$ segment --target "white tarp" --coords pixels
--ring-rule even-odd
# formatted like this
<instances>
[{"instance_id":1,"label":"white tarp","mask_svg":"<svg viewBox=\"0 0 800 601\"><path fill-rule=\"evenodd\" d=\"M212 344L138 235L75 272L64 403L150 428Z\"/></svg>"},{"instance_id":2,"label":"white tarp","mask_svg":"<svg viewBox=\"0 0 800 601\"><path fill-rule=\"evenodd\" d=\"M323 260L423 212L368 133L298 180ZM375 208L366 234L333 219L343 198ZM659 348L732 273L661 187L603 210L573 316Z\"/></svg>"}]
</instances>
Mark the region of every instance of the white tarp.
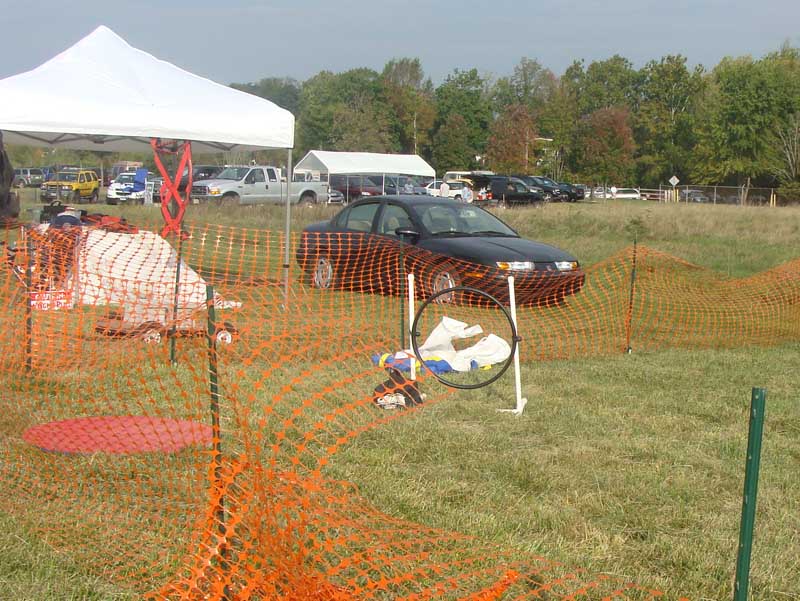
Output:
<instances>
[{"instance_id":1,"label":"white tarp","mask_svg":"<svg viewBox=\"0 0 800 601\"><path fill-rule=\"evenodd\" d=\"M110 232L100 229L87 229L81 239L76 266L72 276L76 278L75 299L78 304L89 305L101 305L118 304L124 308L127 321L138 323L154 321L164 324L171 320L175 297L176 268L178 264L176 251L168 242L155 233L143 231L134 234ZM181 262L179 291L177 305L179 309L178 320L185 319L194 312L206 306L206 282L184 262Z\"/></svg>"},{"instance_id":2,"label":"white tarp","mask_svg":"<svg viewBox=\"0 0 800 601\"><path fill-rule=\"evenodd\" d=\"M417 155L368 153L362 152L343 152L312 150L296 164L295 171L304 170L330 173L339 175L356 174L370 175L375 174L408 175L435 177L435 170L423 159Z\"/></svg>"},{"instance_id":3,"label":"white tarp","mask_svg":"<svg viewBox=\"0 0 800 601\"><path fill-rule=\"evenodd\" d=\"M149 151L150 138L190 140L195 153L266 148L292 148L294 141L294 115L271 102L200 77L133 47L107 27L101 26L71 47L33 70L0 80L0 130L5 131L4 143L41 146L57 146L96 151Z\"/></svg>"},{"instance_id":4,"label":"white tarp","mask_svg":"<svg viewBox=\"0 0 800 601\"><path fill-rule=\"evenodd\" d=\"M469 347L459 350L454 347L453 340L471 338L483 334L483 328L478 324L469 326L465 323L444 315L419 348L419 358L426 362L446 362L447 366L427 364L430 368L440 372L445 371L467 372L475 369L504 363L511 354L510 344L502 338L494 334L488 334ZM374 356L373 361L381 367L394 365L407 370L414 355L413 350L407 349L390 355Z\"/></svg>"}]
</instances>

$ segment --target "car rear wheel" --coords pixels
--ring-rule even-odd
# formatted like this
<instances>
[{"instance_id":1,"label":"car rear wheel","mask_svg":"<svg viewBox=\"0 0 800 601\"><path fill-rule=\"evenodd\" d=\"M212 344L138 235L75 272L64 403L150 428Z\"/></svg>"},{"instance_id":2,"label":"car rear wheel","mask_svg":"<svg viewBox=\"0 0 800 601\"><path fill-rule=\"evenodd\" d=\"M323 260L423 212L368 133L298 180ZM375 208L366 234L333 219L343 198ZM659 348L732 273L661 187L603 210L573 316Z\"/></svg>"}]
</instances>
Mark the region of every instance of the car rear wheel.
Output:
<instances>
[{"instance_id":1,"label":"car rear wheel","mask_svg":"<svg viewBox=\"0 0 800 601\"><path fill-rule=\"evenodd\" d=\"M301 204L307 206L312 206L316 204L317 200L315 195L308 193L306 193L301 196L300 201Z\"/></svg>"},{"instance_id":2,"label":"car rear wheel","mask_svg":"<svg viewBox=\"0 0 800 601\"><path fill-rule=\"evenodd\" d=\"M314 264L311 279L312 286L319 289L332 289L336 283L336 271L334 265L326 255L320 255L316 260Z\"/></svg>"}]
</instances>

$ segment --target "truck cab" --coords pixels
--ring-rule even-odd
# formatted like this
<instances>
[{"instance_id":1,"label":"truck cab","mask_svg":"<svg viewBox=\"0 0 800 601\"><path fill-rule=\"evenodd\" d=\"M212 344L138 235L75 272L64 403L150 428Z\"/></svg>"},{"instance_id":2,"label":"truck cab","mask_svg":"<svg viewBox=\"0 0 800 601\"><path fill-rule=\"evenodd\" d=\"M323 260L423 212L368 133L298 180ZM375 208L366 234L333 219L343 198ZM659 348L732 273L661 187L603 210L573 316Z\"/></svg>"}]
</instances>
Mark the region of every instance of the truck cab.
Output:
<instances>
[{"instance_id":1,"label":"truck cab","mask_svg":"<svg viewBox=\"0 0 800 601\"><path fill-rule=\"evenodd\" d=\"M212 179L202 180L193 183L191 195L193 203L238 204L279 204L283 202L287 183L281 177L280 171L277 167L252 165L229 165ZM300 201L310 204L327 201L328 187L326 183L318 181L303 181L290 183L290 198L293 203Z\"/></svg>"}]
</instances>

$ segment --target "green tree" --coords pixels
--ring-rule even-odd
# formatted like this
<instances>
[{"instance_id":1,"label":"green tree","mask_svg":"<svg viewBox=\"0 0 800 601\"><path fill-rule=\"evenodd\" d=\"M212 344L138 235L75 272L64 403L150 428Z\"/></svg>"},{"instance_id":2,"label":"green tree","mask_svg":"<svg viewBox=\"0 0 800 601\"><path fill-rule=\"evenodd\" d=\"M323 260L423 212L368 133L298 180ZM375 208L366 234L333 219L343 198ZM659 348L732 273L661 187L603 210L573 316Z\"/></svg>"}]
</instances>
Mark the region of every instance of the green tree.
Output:
<instances>
[{"instance_id":1,"label":"green tree","mask_svg":"<svg viewBox=\"0 0 800 601\"><path fill-rule=\"evenodd\" d=\"M531 169L535 160L534 152L536 140L536 124L531 111L526 105L516 104L508 107L498 119L492 124L486 152L487 161L490 168L501 173L531 173Z\"/></svg>"},{"instance_id":2,"label":"green tree","mask_svg":"<svg viewBox=\"0 0 800 601\"><path fill-rule=\"evenodd\" d=\"M567 70L565 76L570 85L574 90L578 103L578 107L581 115L588 115L599 109L615 107L626 107L630 110L636 110L638 106L638 89L640 77L628 59L618 55L614 55L610 58L602 61L592 61L584 72L582 61L573 63Z\"/></svg>"},{"instance_id":3,"label":"green tree","mask_svg":"<svg viewBox=\"0 0 800 601\"><path fill-rule=\"evenodd\" d=\"M336 106L340 103L337 86L337 77L334 73L327 71L322 71L305 82L302 87L299 100L299 112L296 123L296 145L301 155L311 149L330 149L331 130L333 126L333 117Z\"/></svg>"},{"instance_id":4,"label":"green tree","mask_svg":"<svg viewBox=\"0 0 800 601\"><path fill-rule=\"evenodd\" d=\"M495 113L500 114L508 107L515 105L525 106L532 114L536 114L552 96L558 84L558 80L550 70L543 67L537 60L523 57L515 68L513 74L509 77L503 77L497 80L491 90L492 104Z\"/></svg>"},{"instance_id":5,"label":"green tree","mask_svg":"<svg viewBox=\"0 0 800 601\"><path fill-rule=\"evenodd\" d=\"M440 172L463 169L465 165L471 165L474 159L472 148L469 141L469 128L467 122L463 116L457 113L451 113L445 123L438 130L434 136L433 141L432 157L436 169Z\"/></svg>"},{"instance_id":6,"label":"green tree","mask_svg":"<svg viewBox=\"0 0 800 601\"><path fill-rule=\"evenodd\" d=\"M342 126L338 125L334 135L334 127L337 116L347 115L341 108L348 106L357 112L369 103L373 112L387 119L391 111L383 99L380 75L376 71L366 68L359 68L336 74L324 71L304 82L300 95L299 113L297 123L297 137L296 146L300 155L310 149L332 149L335 137L340 141L343 135ZM348 125L354 123L347 120Z\"/></svg>"},{"instance_id":7,"label":"green tree","mask_svg":"<svg viewBox=\"0 0 800 601\"><path fill-rule=\"evenodd\" d=\"M435 118L435 107L431 82L425 76L419 59L402 58L389 61L384 68L382 75L383 95L394 114L393 124L396 137L399 141L400 147L404 152L416 154L428 149L431 143L430 134Z\"/></svg>"},{"instance_id":8,"label":"green tree","mask_svg":"<svg viewBox=\"0 0 800 601\"><path fill-rule=\"evenodd\" d=\"M705 97L702 123L698 133L698 143L695 149L693 175L700 183L733 183L749 185L751 180L774 170L774 155L771 146L775 139L768 134L785 123L787 116L796 111L799 85L791 76L793 70L791 53L766 57L759 61L746 57L723 59L711 73L708 92Z\"/></svg>"},{"instance_id":9,"label":"green tree","mask_svg":"<svg viewBox=\"0 0 800 601\"><path fill-rule=\"evenodd\" d=\"M541 137L553 140L548 145L550 151L542 155L539 171L548 175L557 181L562 181L565 177L566 171L576 172L577 168L577 155L580 148L578 137L580 120L576 92L567 79L562 77L559 81L551 96L540 110L537 121Z\"/></svg>"},{"instance_id":10,"label":"green tree","mask_svg":"<svg viewBox=\"0 0 800 601\"><path fill-rule=\"evenodd\" d=\"M475 156L484 154L491 117L491 109L486 88L486 81L480 77L476 69L461 71L457 69L436 89L437 115L435 127L434 155L436 155L437 140L442 139L441 133L447 137L447 133L442 131L452 120L453 115L460 115L466 125L467 135L467 152L463 153L465 162L460 165L451 165L452 168L468 168L477 165Z\"/></svg>"},{"instance_id":11,"label":"green tree","mask_svg":"<svg viewBox=\"0 0 800 601\"><path fill-rule=\"evenodd\" d=\"M389 121L386 115L375 102L365 97L357 98L350 104L340 104L333 111L333 124L331 132L331 142L333 150L387 153L394 150L391 137Z\"/></svg>"},{"instance_id":12,"label":"green tree","mask_svg":"<svg viewBox=\"0 0 800 601\"><path fill-rule=\"evenodd\" d=\"M641 98L638 110L633 117L635 135L639 152L637 159L637 181L641 184L655 186L666 181L674 174L684 181L688 179L691 153L695 142L694 131L698 103L701 101L705 85L702 65L690 70L686 66L687 59L679 55L669 55L658 61L651 61L640 72L641 81L640 90Z\"/></svg>"},{"instance_id":13,"label":"green tree","mask_svg":"<svg viewBox=\"0 0 800 601\"><path fill-rule=\"evenodd\" d=\"M231 83L230 87L267 99L271 101L295 115L299 113L301 86L297 80L290 78L284 78L271 77L264 78L255 83Z\"/></svg>"}]
</instances>

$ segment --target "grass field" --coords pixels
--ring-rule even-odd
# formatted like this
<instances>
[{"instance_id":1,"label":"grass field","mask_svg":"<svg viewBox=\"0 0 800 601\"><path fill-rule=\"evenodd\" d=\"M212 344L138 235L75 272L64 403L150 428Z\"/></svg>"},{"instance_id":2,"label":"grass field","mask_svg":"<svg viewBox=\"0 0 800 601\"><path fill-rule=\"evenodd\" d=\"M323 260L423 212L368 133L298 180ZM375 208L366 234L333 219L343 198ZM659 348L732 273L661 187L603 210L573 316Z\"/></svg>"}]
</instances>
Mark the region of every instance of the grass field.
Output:
<instances>
[{"instance_id":1,"label":"grass field","mask_svg":"<svg viewBox=\"0 0 800 601\"><path fill-rule=\"evenodd\" d=\"M599 573L609 574L695 599L729 599L735 562L751 386L769 389L751 587L753 600L800 599L800 341L771 348L637 353L628 356L524 364L522 379L529 405L519 419L495 410L513 406L514 393L509 376L488 389L456 394L400 420L361 435L330 463L328 475L356 483L362 494L388 514L447 530L454 530ZM524 235L568 249L586 265L594 264L630 245L634 234L648 246L733 277L748 276L800 256L800 209L610 203L563 205L498 213ZM0 599L128 599L128 594L57 552L35 534L19 530L12 516L0 514ZM279 207L240 208L190 207L186 220L281 231L284 217ZM86 207L126 215L133 223L158 224L157 207ZM294 211L294 228L333 213L336 209L315 206Z\"/></svg>"}]
</instances>

